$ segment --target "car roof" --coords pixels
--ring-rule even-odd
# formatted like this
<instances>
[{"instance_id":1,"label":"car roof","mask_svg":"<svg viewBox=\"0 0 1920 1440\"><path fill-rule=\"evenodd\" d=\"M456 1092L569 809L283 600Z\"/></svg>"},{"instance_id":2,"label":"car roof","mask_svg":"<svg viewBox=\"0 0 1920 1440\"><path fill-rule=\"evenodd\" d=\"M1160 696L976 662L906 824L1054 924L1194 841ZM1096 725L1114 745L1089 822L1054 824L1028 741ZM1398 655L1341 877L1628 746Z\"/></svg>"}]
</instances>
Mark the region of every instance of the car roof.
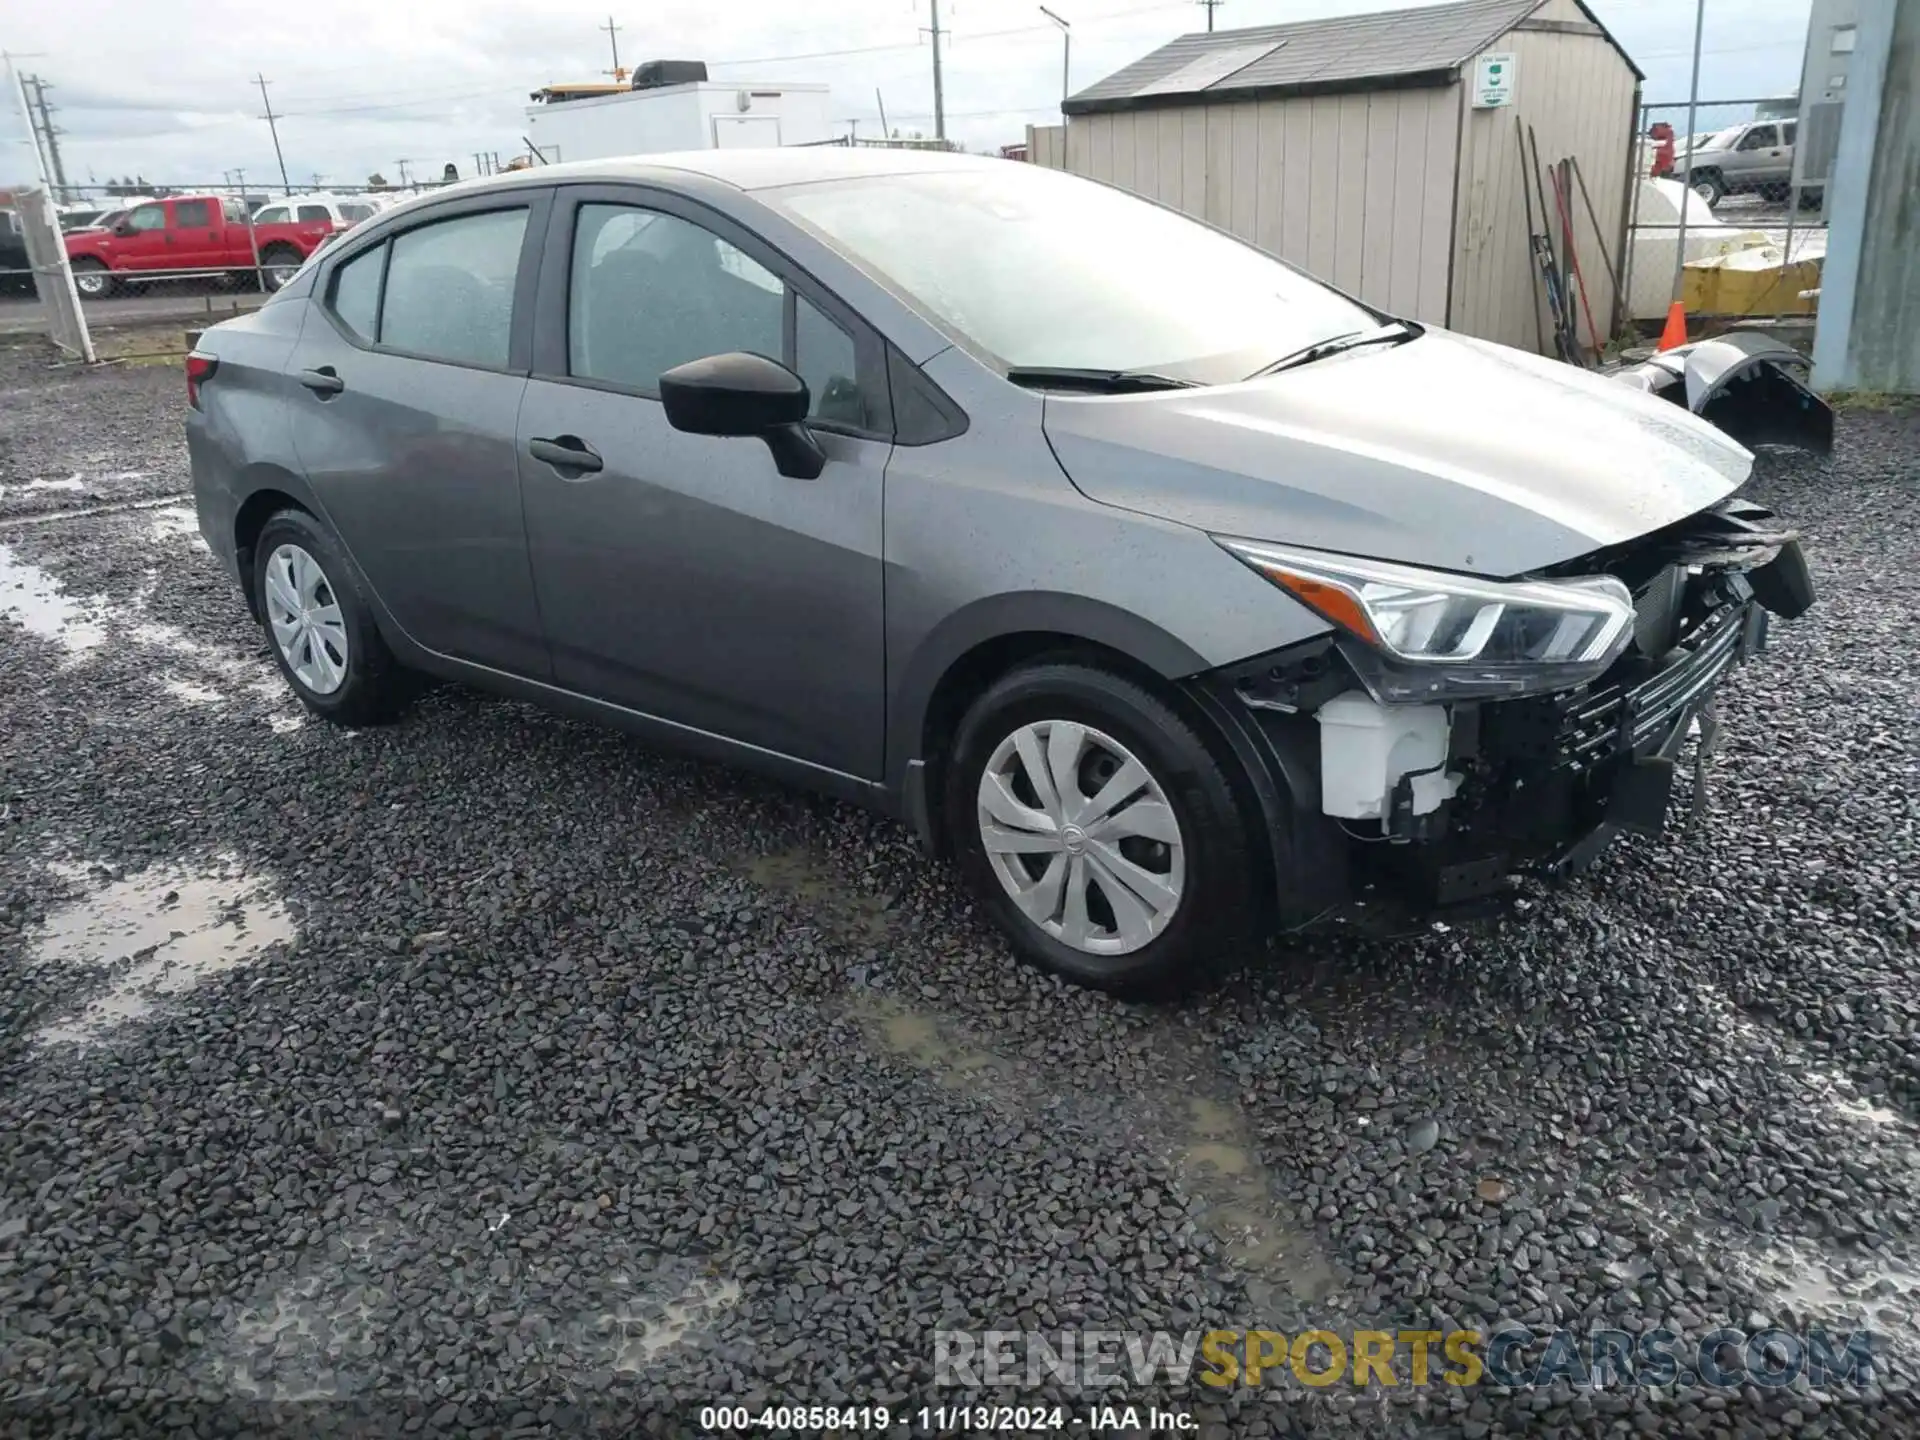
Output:
<instances>
[{"instance_id":1,"label":"car roof","mask_svg":"<svg viewBox=\"0 0 1920 1440\"><path fill-rule=\"evenodd\" d=\"M921 149L820 145L670 152L532 166L509 174L481 177L426 192L421 198L482 194L521 186L566 182L671 181L678 175L693 174L746 191L829 180L960 169L982 170L1017 162L997 158Z\"/></svg>"}]
</instances>

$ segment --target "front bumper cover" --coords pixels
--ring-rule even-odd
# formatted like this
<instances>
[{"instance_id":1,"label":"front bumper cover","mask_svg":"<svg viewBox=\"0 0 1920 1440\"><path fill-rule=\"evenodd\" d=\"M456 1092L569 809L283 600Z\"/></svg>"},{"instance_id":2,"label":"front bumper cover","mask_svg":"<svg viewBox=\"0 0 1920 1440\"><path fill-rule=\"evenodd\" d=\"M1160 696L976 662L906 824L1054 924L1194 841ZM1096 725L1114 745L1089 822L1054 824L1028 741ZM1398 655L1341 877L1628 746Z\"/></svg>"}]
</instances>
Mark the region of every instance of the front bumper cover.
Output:
<instances>
[{"instance_id":1,"label":"front bumper cover","mask_svg":"<svg viewBox=\"0 0 1920 1440\"><path fill-rule=\"evenodd\" d=\"M1286 833L1275 843L1283 929L1318 920L1339 919L1400 930L1448 914L1495 909L1528 874L1552 880L1587 868L1620 833L1660 835L1670 822L1679 769L1693 738L1692 814L1701 813L1707 792L1703 762L1720 734L1713 701L1726 672L1765 648L1771 611L1794 616L1813 602L1798 541L1788 539L1771 562L1753 570L1682 565L1682 600L1655 656L1635 648L1599 681L1562 693L1455 708L1453 766L1466 776L1457 796L1433 816L1410 817L1387 837L1361 837L1319 811L1312 710L1353 683L1334 640L1316 642L1218 672L1242 712L1289 763L1280 788L1293 792ZM1299 782L1307 769L1315 771L1310 793Z\"/></svg>"}]
</instances>

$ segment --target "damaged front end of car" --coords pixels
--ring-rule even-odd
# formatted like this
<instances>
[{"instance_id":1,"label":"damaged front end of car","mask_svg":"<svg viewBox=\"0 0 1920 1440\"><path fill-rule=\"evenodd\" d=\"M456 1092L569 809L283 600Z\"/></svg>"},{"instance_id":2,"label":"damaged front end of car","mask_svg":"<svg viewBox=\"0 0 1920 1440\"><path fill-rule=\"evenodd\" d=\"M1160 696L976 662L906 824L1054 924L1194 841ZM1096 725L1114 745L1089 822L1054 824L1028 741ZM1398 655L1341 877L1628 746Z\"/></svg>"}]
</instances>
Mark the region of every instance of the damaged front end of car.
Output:
<instances>
[{"instance_id":1,"label":"damaged front end of car","mask_svg":"<svg viewBox=\"0 0 1920 1440\"><path fill-rule=\"evenodd\" d=\"M1678 769L1693 738L1693 809L1704 805L1702 762L1719 734L1713 699L1726 672L1764 649L1770 617L1795 618L1814 603L1812 585L1797 534L1764 507L1732 497L1681 522L1514 583L1431 576L1386 566L1229 543L1229 547L1336 623L1336 633L1228 667L1207 678L1218 705L1245 716L1293 805L1276 827L1281 929L1333 917L1403 926L1410 918L1484 910L1514 892L1520 876L1566 876L1589 865L1618 833L1660 835L1671 821ZM1289 901L1292 888L1313 896L1313 903Z\"/></svg>"}]
</instances>

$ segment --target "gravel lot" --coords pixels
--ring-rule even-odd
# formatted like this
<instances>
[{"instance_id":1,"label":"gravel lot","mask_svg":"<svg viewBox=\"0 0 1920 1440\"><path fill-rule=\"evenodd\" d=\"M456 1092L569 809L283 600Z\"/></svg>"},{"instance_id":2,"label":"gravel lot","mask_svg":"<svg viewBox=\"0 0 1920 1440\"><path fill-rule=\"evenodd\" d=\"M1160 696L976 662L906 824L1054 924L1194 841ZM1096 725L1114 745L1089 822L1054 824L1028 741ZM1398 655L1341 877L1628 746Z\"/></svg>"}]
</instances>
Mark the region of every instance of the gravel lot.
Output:
<instances>
[{"instance_id":1,"label":"gravel lot","mask_svg":"<svg viewBox=\"0 0 1920 1440\"><path fill-rule=\"evenodd\" d=\"M1789 1390L1269 1392L1119 1391L1201 1417L1213 1435L1913 1435L1920 1417L1905 1384L1920 1331L1920 650L1920 419L1847 415L1833 462L1765 456L1752 491L1804 524L1824 601L1730 684L1703 828L1628 848L1497 928L1440 930L1396 944L1319 937L1181 1007L1125 1007L1019 969L903 829L844 807L648 750L620 736L449 687L394 729L350 735L304 720L176 497L187 488L182 382L171 368L54 374L27 348L0 354L0 1408L10 1434L131 1434L173 1425L315 1431L362 1407L427 1428L573 1433L589 1422L689 1425L702 1402L957 1403L931 1387L932 1329L1545 1326L1708 1329L1866 1315L1889 1338L1874 1390L1819 1396Z\"/></svg>"}]
</instances>

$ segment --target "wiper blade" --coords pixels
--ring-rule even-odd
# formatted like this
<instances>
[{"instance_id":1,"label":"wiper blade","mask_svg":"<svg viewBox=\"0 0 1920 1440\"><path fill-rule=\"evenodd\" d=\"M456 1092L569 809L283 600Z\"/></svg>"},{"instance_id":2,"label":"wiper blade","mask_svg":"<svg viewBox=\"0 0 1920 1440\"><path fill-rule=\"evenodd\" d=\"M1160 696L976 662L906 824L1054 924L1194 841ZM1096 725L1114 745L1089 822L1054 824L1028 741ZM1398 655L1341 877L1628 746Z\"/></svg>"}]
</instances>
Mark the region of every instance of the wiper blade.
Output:
<instances>
[{"instance_id":1,"label":"wiper blade","mask_svg":"<svg viewBox=\"0 0 1920 1440\"><path fill-rule=\"evenodd\" d=\"M1192 387L1193 382L1145 371L1066 367L1017 366L1007 369L1006 377L1011 383L1029 386L1053 386L1091 389L1114 394L1146 392Z\"/></svg>"},{"instance_id":2,"label":"wiper blade","mask_svg":"<svg viewBox=\"0 0 1920 1440\"><path fill-rule=\"evenodd\" d=\"M1248 379L1271 375L1355 349L1376 344L1399 343L1416 338L1422 332L1418 327L1404 321L1395 320L1373 330L1354 332L1321 341L1285 356L1253 373Z\"/></svg>"}]
</instances>

